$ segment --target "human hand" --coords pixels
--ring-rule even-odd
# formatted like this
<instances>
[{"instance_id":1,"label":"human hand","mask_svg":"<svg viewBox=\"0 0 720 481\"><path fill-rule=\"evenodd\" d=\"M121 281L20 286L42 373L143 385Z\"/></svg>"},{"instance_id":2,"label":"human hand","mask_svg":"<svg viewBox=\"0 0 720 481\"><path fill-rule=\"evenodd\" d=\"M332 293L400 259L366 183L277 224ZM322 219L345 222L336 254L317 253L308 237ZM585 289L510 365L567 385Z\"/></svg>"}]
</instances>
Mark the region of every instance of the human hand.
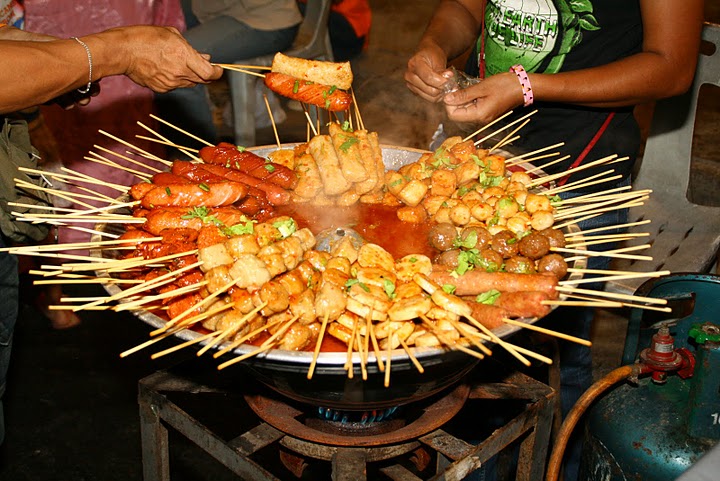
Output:
<instances>
[{"instance_id":1,"label":"human hand","mask_svg":"<svg viewBox=\"0 0 720 481\"><path fill-rule=\"evenodd\" d=\"M76 106L84 106L90 103L91 99L100 94L100 87L99 80L91 83L90 91L86 93L82 93L77 89L59 96L47 103L50 104L56 104L66 110L70 110Z\"/></svg>"},{"instance_id":2,"label":"human hand","mask_svg":"<svg viewBox=\"0 0 720 481\"><path fill-rule=\"evenodd\" d=\"M458 122L468 122L482 124L486 124L496 119L506 112L519 106L523 105L524 101L521 87L513 73L502 73L488 77L476 85L447 94L443 99L449 119Z\"/></svg>"},{"instance_id":3,"label":"human hand","mask_svg":"<svg viewBox=\"0 0 720 481\"><path fill-rule=\"evenodd\" d=\"M181 87L190 87L219 78L222 74L222 67L214 66L209 62L209 55L199 53L191 47L175 27L133 26L113 30L122 32L125 42L124 46L128 59L125 75L139 85L147 87L158 93L162 93Z\"/></svg>"},{"instance_id":4,"label":"human hand","mask_svg":"<svg viewBox=\"0 0 720 481\"><path fill-rule=\"evenodd\" d=\"M439 102L445 93L443 87L453 75L447 68L447 57L445 53L439 46L432 44L428 44L420 48L410 59L404 77L408 88L417 95L426 100L433 102Z\"/></svg>"}]
</instances>

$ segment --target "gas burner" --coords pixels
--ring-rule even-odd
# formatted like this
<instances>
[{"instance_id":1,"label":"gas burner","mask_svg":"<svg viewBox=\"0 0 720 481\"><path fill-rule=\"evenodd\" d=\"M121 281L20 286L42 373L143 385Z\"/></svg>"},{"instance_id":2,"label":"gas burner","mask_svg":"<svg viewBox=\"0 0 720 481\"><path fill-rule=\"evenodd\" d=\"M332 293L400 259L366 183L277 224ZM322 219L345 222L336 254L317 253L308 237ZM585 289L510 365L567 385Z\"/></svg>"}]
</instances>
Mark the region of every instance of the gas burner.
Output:
<instances>
[{"instance_id":1,"label":"gas burner","mask_svg":"<svg viewBox=\"0 0 720 481\"><path fill-rule=\"evenodd\" d=\"M387 420L398 410L398 407L359 412L353 411L346 411L329 408L318 407L318 417L327 421L339 422L343 424L357 424L366 425Z\"/></svg>"},{"instance_id":2,"label":"gas burner","mask_svg":"<svg viewBox=\"0 0 720 481\"><path fill-rule=\"evenodd\" d=\"M470 390L469 385L461 384L452 390L443 394L403 406L402 416L398 416L397 408L368 411L345 411L326 408L309 408L303 404L280 398L271 394L246 395L245 399L252 410L263 420L277 429L291 436L311 442L335 446L377 446L403 442L426 434L452 419L464 405Z\"/></svg>"}]
</instances>

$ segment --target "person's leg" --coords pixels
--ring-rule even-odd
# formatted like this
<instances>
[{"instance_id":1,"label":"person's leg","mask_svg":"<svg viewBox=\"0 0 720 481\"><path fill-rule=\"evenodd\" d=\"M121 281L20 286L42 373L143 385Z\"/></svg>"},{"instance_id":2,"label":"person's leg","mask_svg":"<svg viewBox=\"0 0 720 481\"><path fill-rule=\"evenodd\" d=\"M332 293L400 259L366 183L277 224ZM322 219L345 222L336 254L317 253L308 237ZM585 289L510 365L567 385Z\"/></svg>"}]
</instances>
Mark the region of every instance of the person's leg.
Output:
<instances>
[{"instance_id":1,"label":"person's leg","mask_svg":"<svg viewBox=\"0 0 720 481\"><path fill-rule=\"evenodd\" d=\"M2 404L2 399L6 386L6 377L10 360L13 334L18 311L18 282L17 259L13 256L3 252L0 256L0 444L2 444L5 434L4 416ZM4 247L4 243L0 239L0 246Z\"/></svg>"},{"instance_id":2,"label":"person's leg","mask_svg":"<svg viewBox=\"0 0 720 481\"><path fill-rule=\"evenodd\" d=\"M561 401L563 419L580 397L593 383L591 348L570 342L559 342ZM547 320L553 324L553 328L572 336L589 339L595 311L589 307L560 308ZM573 481L577 479L582 443L582 434L576 431L567 446L564 481ZM628 215L627 208L608 212L595 218L580 222L579 227L583 231L601 227L626 224ZM610 259L606 257L588 257L587 269L609 269ZM617 246L613 243L588 246L588 250L599 251L610 250ZM604 284L600 282L581 285L583 289L603 291ZM631 180L627 179L608 188L630 185ZM619 230L602 231L602 234L618 234ZM564 196L565 198L574 197L581 194Z\"/></svg>"},{"instance_id":3,"label":"person's leg","mask_svg":"<svg viewBox=\"0 0 720 481\"><path fill-rule=\"evenodd\" d=\"M184 35L188 42L199 52L209 54L214 63L232 63L238 60L266 55L287 49L291 46L297 32L297 26L279 30L267 31L254 29L232 17L220 16L186 31ZM157 103L160 114L164 119L212 143L217 143L217 138L206 86L200 85L194 88L180 89L156 96ZM171 139L183 145L192 146L187 136L179 136L177 132L166 132Z\"/></svg>"}]
</instances>

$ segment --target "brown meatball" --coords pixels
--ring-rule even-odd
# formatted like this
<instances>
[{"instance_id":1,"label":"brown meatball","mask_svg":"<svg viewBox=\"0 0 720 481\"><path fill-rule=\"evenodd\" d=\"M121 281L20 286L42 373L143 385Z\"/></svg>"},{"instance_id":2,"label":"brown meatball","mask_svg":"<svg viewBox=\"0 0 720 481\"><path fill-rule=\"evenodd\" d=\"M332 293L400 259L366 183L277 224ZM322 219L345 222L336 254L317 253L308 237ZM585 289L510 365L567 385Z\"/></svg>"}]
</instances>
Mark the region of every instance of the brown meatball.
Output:
<instances>
[{"instance_id":1,"label":"brown meatball","mask_svg":"<svg viewBox=\"0 0 720 481\"><path fill-rule=\"evenodd\" d=\"M438 223L432 227L429 233L429 241L431 246L441 251L445 251L453 248L455 239L457 238L457 231L454 225L450 223Z\"/></svg>"},{"instance_id":2,"label":"brown meatball","mask_svg":"<svg viewBox=\"0 0 720 481\"><path fill-rule=\"evenodd\" d=\"M531 259L538 259L549 253L550 248L550 243L548 237L545 236L538 232L533 232L523 238L518 242L518 246L520 254Z\"/></svg>"},{"instance_id":3,"label":"brown meatball","mask_svg":"<svg viewBox=\"0 0 720 481\"><path fill-rule=\"evenodd\" d=\"M565 237L562 231L554 228L548 228L543 230L539 231L539 233L546 237L550 243L550 247L565 247L566 243Z\"/></svg>"},{"instance_id":4,"label":"brown meatball","mask_svg":"<svg viewBox=\"0 0 720 481\"><path fill-rule=\"evenodd\" d=\"M538 263L537 269L539 273L554 275L557 279L561 279L566 276L568 267L566 262L561 255L554 253L553 254L549 254L541 258Z\"/></svg>"},{"instance_id":5,"label":"brown meatball","mask_svg":"<svg viewBox=\"0 0 720 481\"><path fill-rule=\"evenodd\" d=\"M462 250L459 249L450 249L440 254L436 259L436 263L439 264L450 267L454 270L458 265L458 256Z\"/></svg>"},{"instance_id":6,"label":"brown meatball","mask_svg":"<svg viewBox=\"0 0 720 481\"><path fill-rule=\"evenodd\" d=\"M488 247L481 250L478 256L478 268L491 272L499 271L502 266L503 262L503 257L498 252Z\"/></svg>"},{"instance_id":7,"label":"brown meatball","mask_svg":"<svg viewBox=\"0 0 720 481\"><path fill-rule=\"evenodd\" d=\"M511 231L503 230L494 235L491 244L492 249L500 254L504 258L509 258L518 254L518 242L516 237Z\"/></svg>"},{"instance_id":8,"label":"brown meatball","mask_svg":"<svg viewBox=\"0 0 720 481\"><path fill-rule=\"evenodd\" d=\"M460 236L462 240L466 240L468 236L474 232L476 236L477 240L476 245L468 247L471 248L481 249L487 246L487 245L492 239L492 234L485 228L481 226L469 226L464 228L461 232Z\"/></svg>"},{"instance_id":9,"label":"brown meatball","mask_svg":"<svg viewBox=\"0 0 720 481\"><path fill-rule=\"evenodd\" d=\"M530 258L522 256L515 256L505 260L505 265L504 269L506 272L522 274L532 274L536 272L534 262Z\"/></svg>"}]
</instances>

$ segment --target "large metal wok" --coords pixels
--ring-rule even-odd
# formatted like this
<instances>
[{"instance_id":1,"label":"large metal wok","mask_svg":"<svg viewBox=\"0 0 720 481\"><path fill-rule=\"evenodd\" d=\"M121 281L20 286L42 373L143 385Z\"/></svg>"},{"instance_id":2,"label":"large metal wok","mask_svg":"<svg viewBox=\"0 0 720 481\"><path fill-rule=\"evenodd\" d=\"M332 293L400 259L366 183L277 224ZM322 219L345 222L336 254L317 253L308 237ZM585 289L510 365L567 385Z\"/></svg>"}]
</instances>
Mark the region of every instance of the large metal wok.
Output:
<instances>
[{"instance_id":1,"label":"large metal wok","mask_svg":"<svg viewBox=\"0 0 720 481\"><path fill-rule=\"evenodd\" d=\"M350 380L344 366L348 356L343 352L324 352L319 355L312 380L306 378L314 353L305 351L269 350L219 372L220 376L233 369L246 369L261 382L287 397L316 406L347 410L362 410L379 409L397 406L428 397L452 385L466 374L480 361L476 358L461 352L439 348L410 348L425 370L422 374L418 371L405 351L400 348L391 352L391 372L389 388L384 386L384 373L379 371L374 353L370 352L367 366L368 380L362 380L359 354L353 354L354 376ZM424 151L414 149L383 146L383 157L387 169L396 169L405 164L416 161ZM167 322L150 311L133 311L136 316L154 328L161 328ZM219 359L219 363L255 350L256 346L243 345ZM493 331L498 336L504 339L520 329L515 326L505 325ZM174 335L180 340L186 341L197 338L200 334L192 330L183 330ZM252 149L263 157L278 147L273 146ZM112 295L120 290L116 285L107 285L106 290ZM96 228L101 231L112 229L112 225L100 225ZM107 250L93 255L110 255ZM282 148L293 148L292 143ZM197 343L198 349L206 343Z\"/></svg>"}]
</instances>

